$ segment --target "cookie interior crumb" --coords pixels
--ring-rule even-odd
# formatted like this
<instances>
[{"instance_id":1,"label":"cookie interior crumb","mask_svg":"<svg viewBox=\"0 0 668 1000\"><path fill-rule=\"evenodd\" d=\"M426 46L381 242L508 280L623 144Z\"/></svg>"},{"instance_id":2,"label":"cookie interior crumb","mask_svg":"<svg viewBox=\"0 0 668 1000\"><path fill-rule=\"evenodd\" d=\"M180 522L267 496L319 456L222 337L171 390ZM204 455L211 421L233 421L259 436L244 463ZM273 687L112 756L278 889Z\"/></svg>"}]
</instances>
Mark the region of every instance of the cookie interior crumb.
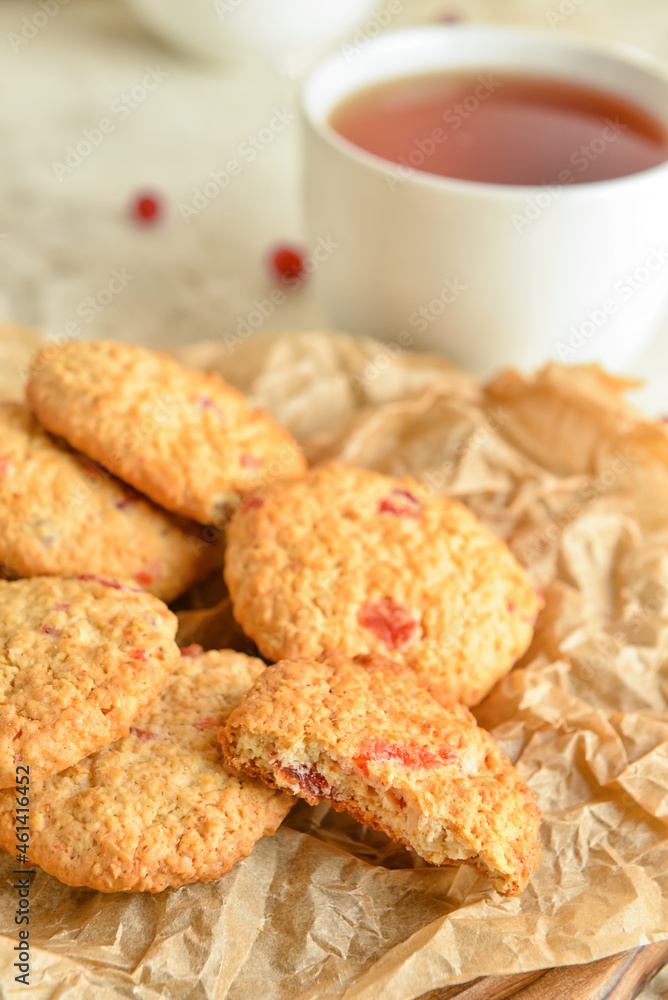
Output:
<instances>
[{"instance_id":1,"label":"cookie interior crumb","mask_svg":"<svg viewBox=\"0 0 668 1000\"><path fill-rule=\"evenodd\" d=\"M487 876L500 894L513 895L523 890L540 859L539 830L540 813L531 792L489 733L479 727L466 707L433 694L418 683L411 670L394 661L375 656L349 657L330 652L315 660L283 661L266 668L243 698L218 736L229 765L261 778L270 786L296 793L311 804L326 801L405 844L432 864L466 864Z\"/></svg>"}]
</instances>

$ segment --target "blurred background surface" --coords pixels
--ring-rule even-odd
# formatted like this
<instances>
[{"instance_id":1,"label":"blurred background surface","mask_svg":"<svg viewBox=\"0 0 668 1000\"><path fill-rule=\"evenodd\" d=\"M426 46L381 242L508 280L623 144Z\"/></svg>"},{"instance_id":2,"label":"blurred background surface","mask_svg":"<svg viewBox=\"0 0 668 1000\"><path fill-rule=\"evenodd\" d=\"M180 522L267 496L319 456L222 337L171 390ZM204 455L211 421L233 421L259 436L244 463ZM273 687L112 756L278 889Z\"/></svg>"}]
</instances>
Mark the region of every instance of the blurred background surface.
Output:
<instances>
[{"instance_id":1,"label":"blurred background surface","mask_svg":"<svg viewBox=\"0 0 668 1000\"><path fill-rule=\"evenodd\" d=\"M218 61L196 55L212 42L195 22L200 0L182 0L193 30L184 30L181 47L164 40L179 37L177 0L165 0L162 13L170 13L161 35L146 26L161 19L152 0L0 0L0 192L0 319L31 324L55 334L135 340L151 346L174 345L256 326L259 303L263 328L306 329L327 324L307 281L270 299L277 285L266 258L278 244L303 243L300 197L300 134L296 96L305 71L327 44L303 31L298 45L290 49L277 28L258 30L257 45L244 45L231 28L245 0L212 0L219 27L231 36ZM347 0L349 7L331 30L348 32L331 46L348 45L351 58L383 26L449 21L510 23L578 33L639 46L668 62L668 4L663 0L412 0ZM631 372L651 376L651 384L636 397L653 413L668 412L668 317L665 327ZM137 200L146 193L155 199L158 214L149 220L136 213Z\"/></svg>"}]
</instances>

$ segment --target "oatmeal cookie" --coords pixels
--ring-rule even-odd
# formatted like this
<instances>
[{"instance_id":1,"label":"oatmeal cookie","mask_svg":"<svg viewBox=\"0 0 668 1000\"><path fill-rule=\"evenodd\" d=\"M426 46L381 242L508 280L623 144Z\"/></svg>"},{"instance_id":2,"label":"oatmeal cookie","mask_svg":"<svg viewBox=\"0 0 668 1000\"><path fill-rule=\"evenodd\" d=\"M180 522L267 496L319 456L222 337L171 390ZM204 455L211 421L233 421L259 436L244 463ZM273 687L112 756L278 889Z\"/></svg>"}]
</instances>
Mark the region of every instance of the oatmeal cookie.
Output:
<instances>
[{"instance_id":1,"label":"oatmeal cookie","mask_svg":"<svg viewBox=\"0 0 668 1000\"><path fill-rule=\"evenodd\" d=\"M154 893L193 882L207 882L221 877L239 860L247 856L261 836L273 834L295 801L285 793L272 790L260 781L226 767L215 735L241 696L265 667L262 662L231 651L202 652L198 646L185 649L159 698L125 736L50 779L30 783L30 834L28 860L70 886L87 886L104 892L147 891ZM14 790L0 793L0 848L15 853Z\"/></svg>"},{"instance_id":2,"label":"oatmeal cookie","mask_svg":"<svg viewBox=\"0 0 668 1000\"><path fill-rule=\"evenodd\" d=\"M128 583L83 575L77 579L41 577L10 582L0 580L0 788L13 786L17 764L29 767L31 778L45 777L66 768L90 752L127 733L132 723L159 693L180 652L174 641L178 620L160 600Z\"/></svg>"},{"instance_id":3,"label":"oatmeal cookie","mask_svg":"<svg viewBox=\"0 0 668 1000\"><path fill-rule=\"evenodd\" d=\"M394 479L372 471L333 464L311 470L301 479L274 483L243 501L228 528L225 575L237 621L267 659L313 657L328 649L352 655L376 653L389 656L411 667L426 684L440 683L447 694L468 705L476 705L528 647L541 600L508 548L459 502L430 494L430 489L408 478Z\"/></svg>"},{"instance_id":4,"label":"oatmeal cookie","mask_svg":"<svg viewBox=\"0 0 668 1000\"><path fill-rule=\"evenodd\" d=\"M32 360L27 386L27 399L42 425L165 508L199 522L219 524L227 518L229 507L238 504L239 497L269 480L301 474L305 466L303 455L292 437L266 413L252 409L241 394L215 374L185 369L170 356L129 344L106 341L69 342L47 356L41 351Z\"/></svg>"},{"instance_id":5,"label":"oatmeal cookie","mask_svg":"<svg viewBox=\"0 0 668 1000\"><path fill-rule=\"evenodd\" d=\"M201 527L191 524L192 531L91 461L48 435L26 407L17 403L0 403L0 573L7 578L49 575L71 576L85 573L127 578L164 600L171 601L208 572L217 555L213 546L204 545L199 537Z\"/></svg>"},{"instance_id":6,"label":"oatmeal cookie","mask_svg":"<svg viewBox=\"0 0 668 1000\"><path fill-rule=\"evenodd\" d=\"M334 653L315 660L283 661L268 668L244 697L219 735L228 764L263 779L269 786L290 791L315 804L324 800L405 844L432 864L465 864L487 876L501 895L518 895L540 862L539 810L531 792L489 734L478 727L469 711L456 703L438 699L418 684L413 673L396 662L377 656L350 658Z\"/></svg>"}]
</instances>

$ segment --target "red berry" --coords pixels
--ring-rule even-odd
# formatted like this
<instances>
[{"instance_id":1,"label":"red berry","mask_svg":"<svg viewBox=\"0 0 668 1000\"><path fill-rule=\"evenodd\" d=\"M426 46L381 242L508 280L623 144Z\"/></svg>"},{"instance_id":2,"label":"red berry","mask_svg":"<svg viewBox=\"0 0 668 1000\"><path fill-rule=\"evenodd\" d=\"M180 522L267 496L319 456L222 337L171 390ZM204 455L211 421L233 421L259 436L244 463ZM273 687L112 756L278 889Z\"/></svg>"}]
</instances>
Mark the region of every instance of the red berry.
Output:
<instances>
[{"instance_id":1,"label":"red berry","mask_svg":"<svg viewBox=\"0 0 668 1000\"><path fill-rule=\"evenodd\" d=\"M249 496L243 499L239 508L241 513L245 513L254 509L260 508L264 505L264 501L261 497Z\"/></svg>"},{"instance_id":2,"label":"red berry","mask_svg":"<svg viewBox=\"0 0 668 1000\"><path fill-rule=\"evenodd\" d=\"M136 196L133 201L131 211L132 217L137 221L143 224L152 224L158 222L164 213L164 207L162 201L158 195L145 193Z\"/></svg>"},{"instance_id":3,"label":"red berry","mask_svg":"<svg viewBox=\"0 0 668 1000\"><path fill-rule=\"evenodd\" d=\"M436 768L448 763L458 763L458 757L450 748L444 747L437 754L411 741L405 744L389 743L381 737L373 737L366 740L361 746L355 759L364 771L368 762L377 762L385 760L398 760L408 768L415 770L423 770Z\"/></svg>"},{"instance_id":4,"label":"red berry","mask_svg":"<svg viewBox=\"0 0 668 1000\"><path fill-rule=\"evenodd\" d=\"M396 650L406 645L414 639L418 628L418 623L411 618L406 609L388 597L383 597L377 602L368 604L361 608L357 616L359 624L373 633L390 650Z\"/></svg>"},{"instance_id":5,"label":"red berry","mask_svg":"<svg viewBox=\"0 0 668 1000\"><path fill-rule=\"evenodd\" d=\"M160 734L140 728L132 726L130 727L130 731L135 737L141 741L145 741L159 738Z\"/></svg>"},{"instance_id":6,"label":"red berry","mask_svg":"<svg viewBox=\"0 0 668 1000\"><path fill-rule=\"evenodd\" d=\"M193 723L194 727L200 731L204 731L221 725L220 720L212 716L207 716Z\"/></svg>"},{"instance_id":7,"label":"red berry","mask_svg":"<svg viewBox=\"0 0 668 1000\"><path fill-rule=\"evenodd\" d=\"M203 647L198 644L193 644L179 648L181 657L192 657L200 655L203 651Z\"/></svg>"},{"instance_id":8,"label":"red berry","mask_svg":"<svg viewBox=\"0 0 668 1000\"><path fill-rule=\"evenodd\" d=\"M379 501L378 508L379 513L388 513L398 517L410 518L418 520L422 517L420 510L396 503L392 498L384 498Z\"/></svg>"},{"instance_id":9,"label":"red berry","mask_svg":"<svg viewBox=\"0 0 668 1000\"><path fill-rule=\"evenodd\" d=\"M301 279L305 274L303 253L297 248L293 246L281 246L272 251L270 261L272 270L275 276L281 281L285 283Z\"/></svg>"},{"instance_id":10,"label":"red berry","mask_svg":"<svg viewBox=\"0 0 668 1000\"><path fill-rule=\"evenodd\" d=\"M122 510L126 508L131 504L140 500L140 495L130 487L124 486L123 491L123 496L116 501L114 505L117 509Z\"/></svg>"},{"instance_id":11,"label":"red berry","mask_svg":"<svg viewBox=\"0 0 668 1000\"><path fill-rule=\"evenodd\" d=\"M406 489L400 488L393 488L392 493L399 495L408 500L412 504L419 508L420 505L420 501L416 495L411 491Z\"/></svg>"},{"instance_id":12,"label":"red berry","mask_svg":"<svg viewBox=\"0 0 668 1000\"><path fill-rule=\"evenodd\" d=\"M329 798L334 800L335 796L334 791L325 778L313 768L307 769L303 766L299 768L281 767L276 770L278 774L290 788L309 799Z\"/></svg>"},{"instance_id":13,"label":"red berry","mask_svg":"<svg viewBox=\"0 0 668 1000\"><path fill-rule=\"evenodd\" d=\"M118 590L129 590L137 593L134 588L129 588L114 580L110 580L93 574L85 573L78 575L78 579L85 582L95 582L107 587Z\"/></svg>"}]
</instances>

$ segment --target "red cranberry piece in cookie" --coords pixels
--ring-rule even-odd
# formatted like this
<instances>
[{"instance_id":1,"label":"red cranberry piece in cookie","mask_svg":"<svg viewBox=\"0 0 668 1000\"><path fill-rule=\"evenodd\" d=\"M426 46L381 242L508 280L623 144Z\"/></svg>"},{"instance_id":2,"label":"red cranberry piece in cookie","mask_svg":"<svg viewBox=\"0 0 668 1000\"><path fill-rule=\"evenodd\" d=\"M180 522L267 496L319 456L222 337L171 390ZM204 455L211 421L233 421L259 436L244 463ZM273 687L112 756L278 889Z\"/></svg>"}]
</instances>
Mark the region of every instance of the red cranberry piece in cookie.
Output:
<instances>
[{"instance_id":1,"label":"red cranberry piece in cookie","mask_svg":"<svg viewBox=\"0 0 668 1000\"><path fill-rule=\"evenodd\" d=\"M359 624L373 633L390 650L395 650L407 645L414 639L418 628L418 623L412 619L406 609L389 597L383 597L379 601L370 603L361 608L357 615Z\"/></svg>"},{"instance_id":2,"label":"red cranberry piece in cookie","mask_svg":"<svg viewBox=\"0 0 668 1000\"><path fill-rule=\"evenodd\" d=\"M420 500L413 492L407 489L398 487L391 490L392 493L408 501L412 506L419 507L420 505Z\"/></svg>"},{"instance_id":3,"label":"red cranberry piece in cookie","mask_svg":"<svg viewBox=\"0 0 668 1000\"><path fill-rule=\"evenodd\" d=\"M203 651L203 647L198 644L192 644L187 646L181 647L180 652L181 657L192 657L199 656Z\"/></svg>"},{"instance_id":4,"label":"red cranberry piece in cookie","mask_svg":"<svg viewBox=\"0 0 668 1000\"><path fill-rule=\"evenodd\" d=\"M417 520L422 518L420 499L409 490L401 488L396 488L391 491L392 496L381 499L378 504L378 509L379 513L388 513L398 517L411 518Z\"/></svg>"},{"instance_id":5,"label":"red cranberry piece in cookie","mask_svg":"<svg viewBox=\"0 0 668 1000\"><path fill-rule=\"evenodd\" d=\"M129 487L124 487L123 496L116 500L114 506L121 511L125 509L142 498L137 491L133 490Z\"/></svg>"},{"instance_id":6,"label":"red cranberry piece in cookie","mask_svg":"<svg viewBox=\"0 0 668 1000\"><path fill-rule=\"evenodd\" d=\"M294 790L307 799L334 798L333 790L325 778L314 769L278 767L277 772L283 779L287 781Z\"/></svg>"},{"instance_id":7,"label":"red cranberry piece in cookie","mask_svg":"<svg viewBox=\"0 0 668 1000\"><path fill-rule=\"evenodd\" d=\"M94 574L89 574L87 573L78 575L77 579L86 582L95 582L99 584L113 589L135 593L141 593L142 591L132 587L129 587L114 580L107 579Z\"/></svg>"},{"instance_id":8,"label":"red cranberry piece in cookie","mask_svg":"<svg viewBox=\"0 0 668 1000\"><path fill-rule=\"evenodd\" d=\"M252 510L261 508L264 504L264 500L260 497L249 496L243 499L239 508L241 513L246 513Z\"/></svg>"},{"instance_id":9,"label":"red cranberry piece in cookie","mask_svg":"<svg viewBox=\"0 0 668 1000\"><path fill-rule=\"evenodd\" d=\"M441 766L445 763L459 762L456 754L448 748L444 748L435 753L420 745L410 741L404 744L390 742L378 737L365 740L354 760L364 769L369 761L397 760L408 768L414 770L426 770Z\"/></svg>"},{"instance_id":10,"label":"red cranberry piece in cookie","mask_svg":"<svg viewBox=\"0 0 668 1000\"><path fill-rule=\"evenodd\" d=\"M221 725L220 719L212 716L207 716L193 723L194 727L200 731L205 731Z\"/></svg>"},{"instance_id":11,"label":"red cranberry piece in cookie","mask_svg":"<svg viewBox=\"0 0 668 1000\"><path fill-rule=\"evenodd\" d=\"M57 637L62 634L62 630L59 628L47 625L41 625L40 630L43 634L53 635Z\"/></svg>"},{"instance_id":12,"label":"red cranberry piece in cookie","mask_svg":"<svg viewBox=\"0 0 668 1000\"><path fill-rule=\"evenodd\" d=\"M378 508L379 513L388 513L398 517L405 517L417 520L421 519L421 511L401 505L390 498L384 498L379 501Z\"/></svg>"},{"instance_id":13,"label":"red cranberry piece in cookie","mask_svg":"<svg viewBox=\"0 0 668 1000\"><path fill-rule=\"evenodd\" d=\"M199 396L191 398L191 402L203 413L210 412L216 415L222 422L226 421L225 415L216 402L211 398L203 396Z\"/></svg>"},{"instance_id":14,"label":"red cranberry piece in cookie","mask_svg":"<svg viewBox=\"0 0 668 1000\"><path fill-rule=\"evenodd\" d=\"M140 728L132 726L130 727L130 731L135 737L141 741L146 741L160 738L160 734Z\"/></svg>"},{"instance_id":15,"label":"red cranberry piece in cookie","mask_svg":"<svg viewBox=\"0 0 668 1000\"><path fill-rule=\"evenodd\" d=\"M160 572L161 566L159 559L154 558L150 561L149 565L142 570L138 571L133 577L136 582L142 586L150 586L154 581Z\"/></svg>"}]
</instances>

